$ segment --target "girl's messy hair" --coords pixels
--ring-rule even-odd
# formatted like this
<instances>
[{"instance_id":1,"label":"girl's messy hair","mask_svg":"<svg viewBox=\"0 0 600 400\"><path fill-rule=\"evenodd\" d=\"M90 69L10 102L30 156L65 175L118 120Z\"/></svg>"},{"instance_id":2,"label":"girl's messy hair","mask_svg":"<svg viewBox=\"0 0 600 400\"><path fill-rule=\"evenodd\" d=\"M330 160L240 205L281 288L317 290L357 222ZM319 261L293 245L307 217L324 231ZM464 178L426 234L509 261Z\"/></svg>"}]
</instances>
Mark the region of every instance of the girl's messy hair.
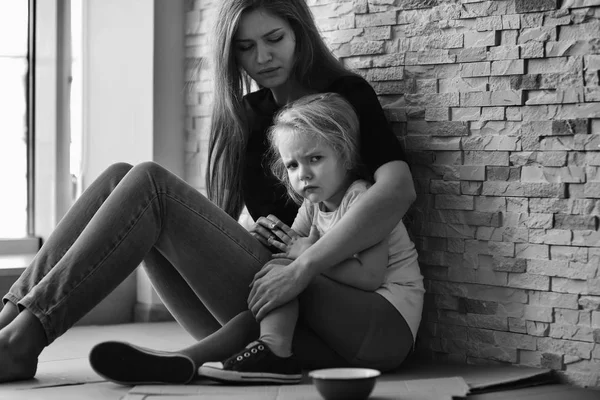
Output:
<instances>
[{"instance_id":1,"label":"girl's messy hair","mask_svg":"<svg viewBox=\"0 0 600 400\"><path fill-rule=\"evenodd\" d=\"M293 30L296 42L295 61L291 78L308 90L320 91L333 79L340 76L352 74L337 60L325 44L315 23L311 10L304 0L218 0L211 41L212 47L211 67L214 73L214 82L208 158L208 165L206 173L206 184L208 197L230 215L237 219L243 207L242 181L246 146L248 138L248 123L242 97L252 90L252 82L247 73L237 64L233 48L234 38L243 14L255 10L263 10L288 22Z\"/></svg>"},{"instance_id":2,"label":"girl's messy hair","mask_svg":"<svg viewBox=\"0 0 600 400\"><path fill-rule=\"evenodd\" d=\"M359 147L359 134L360 130L358 117L352 105L340 95L335 93L323 93L303 97L287 105L275 117L273 126L269 130L268 135L270 146L270 164L272 172L285 186L290 197L296 202L300 204L303 200L301 196L295 192L289 180L286 168L279 153L278 147L281 140L288 138L292 135L306 135L318 142L332 148L338 154L349 173L357 177L361 175L361 169Z\"/></svg>"}]
</instances>

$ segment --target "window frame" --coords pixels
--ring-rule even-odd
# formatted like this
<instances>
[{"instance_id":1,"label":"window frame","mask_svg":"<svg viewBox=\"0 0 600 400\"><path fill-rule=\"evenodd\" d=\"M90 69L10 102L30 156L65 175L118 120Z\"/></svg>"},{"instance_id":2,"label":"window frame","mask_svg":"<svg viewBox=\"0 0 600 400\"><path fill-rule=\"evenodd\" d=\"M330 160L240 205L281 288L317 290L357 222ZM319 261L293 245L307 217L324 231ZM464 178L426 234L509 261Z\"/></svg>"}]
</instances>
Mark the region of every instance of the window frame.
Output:
<instances>
[{"instance_id":1,"label":"window frame","mask_svg":"<svg viewBox=\"0 0 600 400\"><path fill-rule=\"evenodd\" d=\"M71 62L70 55L70 0L29 0L28 72L26 93L27 97L27 192L27 213L26 238L0 238L0 257L22 254L32 254L39 250L42 240L47 238L70 205L69 144L70 140L69 111L69 82Z\"/></svg>"}]
</instances>

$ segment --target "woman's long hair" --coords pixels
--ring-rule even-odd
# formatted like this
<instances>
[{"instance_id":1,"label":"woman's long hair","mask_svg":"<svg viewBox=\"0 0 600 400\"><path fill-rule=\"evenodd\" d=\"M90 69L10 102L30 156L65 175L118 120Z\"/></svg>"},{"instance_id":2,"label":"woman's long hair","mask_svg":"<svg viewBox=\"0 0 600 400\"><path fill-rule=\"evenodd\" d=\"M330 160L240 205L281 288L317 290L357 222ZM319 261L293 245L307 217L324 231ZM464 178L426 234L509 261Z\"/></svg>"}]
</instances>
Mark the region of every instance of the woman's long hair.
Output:
<instances>
[{"instance_id":1,"label":"woman's long hair","mask_svg":"<svg viewBox=\"0 0 600 400\"><path fill-rule=\"evenodd\" d=\"M212 65L214 73L214 98L211 119L206 186L209 199L235 219L239 217L244 205L242 189L242 181L246 147L248 139L248 123L243 103L243 96L251 91L251 79L241 67L237 65L233 48L233 42L242 14L251 10L262 9L288 22L294 32L296 41L296 58L291 77L305 88L321 91L333 77L351 74L333 55L325 44L315 23L312 13L304 0L220 0L214 23L212 43L213 44Z\"/></svg>"}]
</instances>

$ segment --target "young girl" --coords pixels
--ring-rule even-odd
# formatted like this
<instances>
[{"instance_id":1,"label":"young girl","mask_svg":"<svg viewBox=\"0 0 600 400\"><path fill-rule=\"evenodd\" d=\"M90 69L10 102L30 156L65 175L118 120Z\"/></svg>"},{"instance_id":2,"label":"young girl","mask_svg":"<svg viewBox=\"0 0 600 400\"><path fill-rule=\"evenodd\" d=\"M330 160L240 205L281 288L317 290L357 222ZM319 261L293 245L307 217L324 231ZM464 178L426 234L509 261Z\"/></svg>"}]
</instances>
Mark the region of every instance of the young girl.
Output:
<instances>
[{"instance_id":1,"label":"young girl","mask_svg":"<svg viewBox=\"0 0 600 400\"><path fill-rule=\"evenodd\" d=\"M290 104L277 115L268 136L274 157L272 171L285 185L290 196L297 202L302 204L292 226L292 231L300 234L289 245L271 239L271 244L283 251L273 257L295 259L327 233L369 188L370 183L360 177L367 178L359 161L359 121L351 105L338 94L328 93L307 96ZM354 256L327 270L322 274L337 282L366 291L376 292L389 299L389 293L401 293L404 301L394 301L393 306L410 321L411 305L419 304L423 291L422 278L416 261L417 253L401 221L390 235L375 245L357 252ZM260 323L260 337L223 363L206 363L198 369L201 376L229 382L265 382L298 383L302 376L300 366L292 354L292 341L298 315L298 301L295 299L266 315Z\"/></svg>"}]
</instances>

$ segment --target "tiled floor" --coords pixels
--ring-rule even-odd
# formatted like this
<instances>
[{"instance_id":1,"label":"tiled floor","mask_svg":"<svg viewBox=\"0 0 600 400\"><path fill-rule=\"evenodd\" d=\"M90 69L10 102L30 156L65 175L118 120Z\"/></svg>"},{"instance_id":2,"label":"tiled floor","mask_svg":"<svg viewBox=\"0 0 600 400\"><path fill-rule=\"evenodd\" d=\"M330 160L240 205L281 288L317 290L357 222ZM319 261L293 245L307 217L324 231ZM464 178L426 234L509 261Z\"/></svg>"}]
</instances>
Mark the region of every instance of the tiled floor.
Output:
<instances>
[{"instance_id":1,"label":"tiled floor","mask_svg":"<svg viewBox=\"0 0 600 400\"><path fill-rule=\"evenodd\" d=\"M308 379L302 384L283 387L274 386L266 387L228 387L201 381L187 387L160 386L131 388L107 382L93 372L86 357L94 344L106 340L121 340L158 349L171 350L192 344L193 339L176 324L172 323L132 324L105 326L86 326L73 328L45 350L42 354L36 379L12 384L0 384L0 400L63 400L98 399L151 400L242 399L246 400L279 399L316 399L320 398ZM396 399L427 400L451 398L443 394L432 397L425 397L414 389L408 397L398 395L417 379L427 379L457 376L471 387L484 386L500 377L506 378L537 373L537 370L512 367L493 370L474 366L448 367L430 365L422 367L412 366L392 374L386 374L379 379L371 400ZM600 399L600 391L584 390L563 385L548 384L540 386L467 396L469 400L486 400L517 399L538 400L570 399L585 400Z\"/></svg>"}]
</instances>

